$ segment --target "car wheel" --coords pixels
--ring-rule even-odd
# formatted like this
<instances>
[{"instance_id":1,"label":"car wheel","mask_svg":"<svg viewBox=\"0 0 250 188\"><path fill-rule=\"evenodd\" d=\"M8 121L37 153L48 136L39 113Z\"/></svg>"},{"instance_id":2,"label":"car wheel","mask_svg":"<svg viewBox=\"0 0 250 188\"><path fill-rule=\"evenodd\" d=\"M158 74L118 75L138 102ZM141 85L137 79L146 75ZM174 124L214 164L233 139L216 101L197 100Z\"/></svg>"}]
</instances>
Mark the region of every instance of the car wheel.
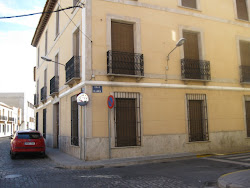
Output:
<instances>
[{"instance_id":1,"label":"car wheel","mask_svg":"<svg viewBox=\"0 0 250 188\"><path fill-rule=\"evenodd\" d=\"M45 152L42 152L41 155L42 158L45 158Z\"/></svg>"},{"instance_id":2,"label":"car wheel","mask_svg":"<svg viewBox=\"0 0 250 188\"><path fill-rule=\"evenodd\" d=\"M11 159L15 159L16 158L16 154L15 154L11 152L10 151Z\"/></svg>"}]
</instances>

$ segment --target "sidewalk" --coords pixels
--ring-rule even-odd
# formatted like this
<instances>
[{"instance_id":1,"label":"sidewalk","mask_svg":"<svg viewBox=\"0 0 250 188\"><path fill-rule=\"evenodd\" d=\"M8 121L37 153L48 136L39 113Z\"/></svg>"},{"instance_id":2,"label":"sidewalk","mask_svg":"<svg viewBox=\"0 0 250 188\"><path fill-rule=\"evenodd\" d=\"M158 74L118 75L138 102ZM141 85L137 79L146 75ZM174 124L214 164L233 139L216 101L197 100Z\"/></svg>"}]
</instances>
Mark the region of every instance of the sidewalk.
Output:
<instances>
[{"instance_id":1,"label":"sidewalk","mask_svg":"<svg viewBox=\"0 0 250 188\"><path fill-rule=\"evenodd\" d=\"M116 159L93 161L84 161L62 152L59 149L49 148L47 146L46 151L47 156L56 163L59 167L73 169L89 169L109 167L122 166L134 165L152 163L169 161L171 159L192 158L196 158L196 155L192 153L187 153L168 155L150 156L144 157L130 158ZM246 170L244 171L240 171L223 175L218 180L218 187L223 188L250 188L250 170Z\"/></svg>"},{"instance_id":2,"label":"sidewalk","mask_svg":"<svg viewBox=\"0 0 250 188\"><path fill-rule=\"evenodd\" d=\"M143 157L129 158L100 160L98 161L84 161L67 154L57 149L47 147L46 149L46 153L48 157L52 160L59 166L64 168L75 169L87 169L102 168L107 167L124 166L142 164L161 162L163 162L174 158L178 159L186 157L192 158L196 157L196 155L192 153L187 153L168 155L151 156Z\"/></svg>"},{"instance_id":3,"label":"sidewalk","mask_svg":"<svg viewBox=\"0 0 250 188\"><path fill-rule=\"evenodd\" d=\"M245 170L241 171L235 172L227 174L226 174L222 176L218 179L218 186L221 188L250 188L250 170Z\"/></svg>"}]
</instances>

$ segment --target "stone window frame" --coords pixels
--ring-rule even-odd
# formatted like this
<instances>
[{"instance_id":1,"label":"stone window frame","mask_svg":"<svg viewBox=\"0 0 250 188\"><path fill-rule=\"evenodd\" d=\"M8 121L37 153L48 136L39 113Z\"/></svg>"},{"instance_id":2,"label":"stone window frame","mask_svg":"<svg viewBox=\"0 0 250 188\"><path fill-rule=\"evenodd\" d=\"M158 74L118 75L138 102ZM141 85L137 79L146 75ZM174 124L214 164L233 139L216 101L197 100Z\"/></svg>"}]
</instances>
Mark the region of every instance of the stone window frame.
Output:
<instances>
[{"instance_id":1,"label":"stone window frame","mask_svg":"<svg viewBox=\"0 0 250 188\"><path fill-rule=\"evenodd\" d=\"M201 4L200 0L196 0L197 8L195 9L196 8L187 7L182 5L182 0L178 0L178 6L182 8L191 9L192 10L201 11Z\"/></svg>"},{"instance_id":2,"label":"stone window frame","mask_svg":"<svg viewBox=\"0 0 250 188\"><path fill-rule=\"evenodd\" d=\"M237 9L236 0L233 0L234 12L235 20L243 21L246 22L250 22L250 0L246 0L247 7L248 13L248 20L245 20L238 18Z\"/></svg>"},{"instance_id":3,"label":"stone window frame","mask_svg":"<svg viewBox=\"0 0 250 188\"><path fill-rule=\"evenodd\" d=\"M114 15L108 14L106 18L107 33L106 37L107 41L107 51L112 50L111 33L111 22L113 21L117 21L117 22L133 24L134 36L134 53L141 53L141 22L139 18L124 16L118 15Z\"/></svg>"},{"instance_id":4,"label":"stone window frame","mask_svg":"<svg viewBox=\"0 0 250 188\"><path fill-rule=\"evenodd\" d=\"M179 34L180 38L183 38L183 31L188 31L196 33L198 33L198 41L199 43L198 42L199 50L199 59L201 60L205 60L206 55L205 52L204 31L202 29L194 27L186 26L179 26ZM180 49L180 54L181 58L179 59L183 59L184 57L184 46L181 46Z\"/></svg>"}]
</instances>

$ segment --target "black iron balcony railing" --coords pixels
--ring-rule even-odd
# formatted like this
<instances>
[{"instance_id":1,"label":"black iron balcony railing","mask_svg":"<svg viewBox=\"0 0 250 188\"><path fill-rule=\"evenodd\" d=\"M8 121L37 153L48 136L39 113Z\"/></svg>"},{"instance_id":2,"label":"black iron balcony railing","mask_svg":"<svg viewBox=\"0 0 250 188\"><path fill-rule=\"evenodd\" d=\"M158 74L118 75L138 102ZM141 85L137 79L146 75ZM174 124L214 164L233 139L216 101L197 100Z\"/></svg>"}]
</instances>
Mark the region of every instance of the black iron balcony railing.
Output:
<instances>
[{"instance_id":1,"label":"black iron balcony railing","mask_svg":"<svg viewBox=\"0 0 250 188\"><path fill-rule=\"evenodd\" d=\"M240 77L240 82L250 82L250 66L241 65L239 68L240 68L240 69L241 75L240 73L241 79Z\"/></svg>"},{"instance_id":2,"label":"black iron balcony railing","mask_svg":"<svg viewBox=\"0 0 250 188\"><path fill-rule=\"evenodd\" d=\"M107 73L112 75L113 74L131 75L140 76L144 76L144 63L143 54L135 53L122 52L114 51L108 51L107 54Z\"/></svg>"},{"instance_id":3,"label":"black iron balcony railing","mask_svg":"<svg viewBox=\"0 0 250 188\"><path fill-rule=\"evenodd\" d=\"M66 83L70 82L73 79L80 79L80 56L73 56L66 64L65 71L66 69Z\"/></svg>"},{"instance_id":4,"label":"black iron balcony railing","mask_svg":"<svg viewBox=\"0 0 250 188\"><path fill-rule=\"evenodd\" d=\"M210 67L210 63L209 61L201 60L185 59L181 59L181 73L182 79L187 79L202 80L206 81L211 80Z\"/></svg>"},{"instance_id":5,"label":"black iron balcony railing","mask_svg":"<svg viewBox=\"0 0 250 188\"><path fill-rule=\"evenodd\" d=\"M0 120L5 121L3 120L7 120L7 116L0 116Z\"/></svg>"},{"instance_id":6,"label":"black iron balcony railing","mask_svg":"<svg viewBox=\"0 0 250 188\"><path fill-rule=\"evenodd\" d=\"M54 76L50 81L50 95L53 95L58 93L59 91L59 76Z\"/></svg>"},{"instance_id":7,"label":"black iron balcony railing","mask_svg":"<svg viewBox=\"0 0 250 188\"><path fill-rule=\"evenodd\" d=\"M47 86L43 86L45 87L41 88L41 100L42 102L46 100L47 98Z\"/></svg>"},{"instance_id":8,"label":"black iron balcony railing","mask_svg":"<svg viewBox=\"0 0 250 188\"><path fill-rule=\"evenodd\" d=\"M8 117L8 121L11 122L9 121L14 121L14 117Z\"/></svg>"}]
</instances>

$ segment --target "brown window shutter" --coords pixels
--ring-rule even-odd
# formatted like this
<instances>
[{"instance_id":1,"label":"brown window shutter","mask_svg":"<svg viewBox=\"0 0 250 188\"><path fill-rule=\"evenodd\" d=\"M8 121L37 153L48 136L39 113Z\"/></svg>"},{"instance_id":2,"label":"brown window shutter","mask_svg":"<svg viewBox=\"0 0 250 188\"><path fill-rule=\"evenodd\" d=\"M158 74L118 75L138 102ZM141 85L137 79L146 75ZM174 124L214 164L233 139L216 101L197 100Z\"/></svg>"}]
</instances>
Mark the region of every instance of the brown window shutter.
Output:
<instances>
[{"instance_id":1,"label":"brown window shutter","mask_svg":"<svg viewBox=\"0 0 250 188\"><path fill-rule=\"evenodd\" d=\"M236 0L237 10L237 15L239 19L245 20L249 20L248 15L247 5L246 0Z\"/></svg>"},{"instance_id":2,"label":"brown window shutter","mask_svg":"<svg viewBox=\"0 0 250 188\"><path fill-rule=\"evenodd\" d=\"M191 8L197 9L197 4L196 0L182 0L182 6L183 6Z\"/></svg>"},{"instance_id":3,"label":"brown window shutter","mask_svg":"<svg viewBox=\"0 0 250 188\"><path fill-rule=\"evenodd\" d=\"M120 23L112 21L111 26L111 33L112 47L112 51L128 52L133 53L134 53L134 43L133 28L133 24Z\"/></svg>"},{"instance_id":4,"label":"brown window shutter","mask_svg":"<svg viewBox=\"0 0 250 188\"><path fill-rule=\"evenodd\" d=\"M250 66L250 42L244 41L240 41L240 51L241 61L241 65L246 66Z\"/></svg>"},{"instance_id":5,"label":"brown window shutter","mask_svg":"<svg viewBox=\"0 0 250 188\"><path fill-rule=\"evenodd\" d=\"M184 31L183 34L183 36L186 40L184 44L184 58L186 59L190 59L199 60L199 55L198 38L198 33L191 32L187 31Z\"/></svg>"}]
</instances>

